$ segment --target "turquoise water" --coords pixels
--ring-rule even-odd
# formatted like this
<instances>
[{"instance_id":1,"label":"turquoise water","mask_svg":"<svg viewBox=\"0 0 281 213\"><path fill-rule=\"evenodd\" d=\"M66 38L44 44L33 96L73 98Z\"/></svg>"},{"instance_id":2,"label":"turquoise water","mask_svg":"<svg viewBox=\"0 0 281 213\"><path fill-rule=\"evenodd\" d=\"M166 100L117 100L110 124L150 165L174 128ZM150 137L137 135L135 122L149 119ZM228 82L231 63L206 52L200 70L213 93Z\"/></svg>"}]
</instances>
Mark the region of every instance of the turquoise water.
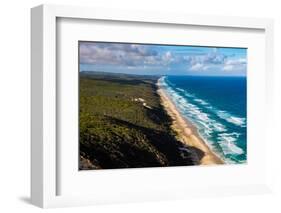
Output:
<instances>
[{"instance_id":1,"label":"turquoise water","mask_svg":"<svg viewBox=\"0 0 281 213\"><path fill-rule=\"evenodd\" d=\"M245 163L247 159L247 140L246 99L247 101L246 92L246 77L206 77L184 76L164 76L158 81L184 117L192 122L196 126L199 133L213 151L222 158L225 162L230 164Z\"/></svg>"}]
</instances>

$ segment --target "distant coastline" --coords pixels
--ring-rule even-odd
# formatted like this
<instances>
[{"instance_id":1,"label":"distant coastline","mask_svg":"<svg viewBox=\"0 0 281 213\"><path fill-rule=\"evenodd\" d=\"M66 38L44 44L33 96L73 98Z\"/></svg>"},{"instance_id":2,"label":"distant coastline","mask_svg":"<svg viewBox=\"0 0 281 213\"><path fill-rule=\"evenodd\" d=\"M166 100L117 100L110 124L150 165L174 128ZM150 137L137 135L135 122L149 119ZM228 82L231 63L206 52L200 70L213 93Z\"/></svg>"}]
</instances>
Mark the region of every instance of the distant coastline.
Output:
<instances>
[{"instance_id":1,"label":"distant coastline","mask_svg":"<svg viewBox=\"0 0 281 213\"><path fill-rule=\"evenodd\" d=\"M248 52L247 48L216 46L204 46L163 44L97 41L78 41L79 77L78 87L79 101L78 111L79 115L79 170L137 168L182 166L231 164L242 164L247 163L247 153L248 149L247 136L248 131L247 124L247 76Z\"/></svg>"},{"instance_id":2,"label":"distant coastline","mask_svg":"<svg viewBox=\"0 0 281 213\"><path fill-rule=\"evenodd\" d=\"M200 162L200 165L205 165L224 164L224 161L217 156L200 136L197 131L196 127L189 121L182 116L177 108L173 102L162 87L160 82L163 77L160 77L156 84L158 88L157 92L160 97L162 106L163 106L167 113L172 119L172 124L171 128L175 131L177 135L177 139L184 144L198 149L202 152L198 153L198 162Z\"/></svg>"}]
</instances>

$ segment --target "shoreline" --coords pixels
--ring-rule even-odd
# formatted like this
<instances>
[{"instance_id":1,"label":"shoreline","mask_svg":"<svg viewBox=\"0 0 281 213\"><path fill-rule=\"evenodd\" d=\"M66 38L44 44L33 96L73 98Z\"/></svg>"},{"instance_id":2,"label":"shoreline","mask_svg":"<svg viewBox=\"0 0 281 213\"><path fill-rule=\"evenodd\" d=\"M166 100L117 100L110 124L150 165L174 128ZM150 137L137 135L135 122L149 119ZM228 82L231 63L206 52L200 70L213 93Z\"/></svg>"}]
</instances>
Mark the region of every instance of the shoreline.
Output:
<instances>
[{"instance_id":1,"label":"shoreline","mask_svg":"<svg viewBox=\"0 0 281 213\"><path fill-rule=\"evenodd\" d=\"M158 79L156 86L158 87L157 92L159 95L161 100L161 104L164 108L172 120L172 124L171 126L173 130L177 133L177 136L182 143L191 147L198 149L203 153L203 157L198 157L200 162L199 165L209 165L224 164L224 161L217 156L200 136L196 128L192 123L182 116L178 110L175 105L170 99L166 93L161 87Z\"/></svg>"}]
</instances>

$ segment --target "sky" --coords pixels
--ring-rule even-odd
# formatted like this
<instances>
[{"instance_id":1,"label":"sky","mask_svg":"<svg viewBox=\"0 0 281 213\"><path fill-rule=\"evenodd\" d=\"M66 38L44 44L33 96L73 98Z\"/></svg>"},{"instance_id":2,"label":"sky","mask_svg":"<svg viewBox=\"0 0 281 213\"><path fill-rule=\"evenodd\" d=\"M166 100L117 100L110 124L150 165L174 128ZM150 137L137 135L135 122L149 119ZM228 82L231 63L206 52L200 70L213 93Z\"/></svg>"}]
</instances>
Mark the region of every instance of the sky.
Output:
<instances>
[{"instance_id":1,"label":"sky","mask_svg":"<svg viewBox=\"0 0 281 213\"><path fill-rule=\"evenodd\" d=\"M79 42L80 71L94 71L148 75L184 75L207 76L246 76L247 62L247 49L243 48L202 47L198 46L161 45L151 44L114 43L106 42Z\"/></svg>"}]
</instances>

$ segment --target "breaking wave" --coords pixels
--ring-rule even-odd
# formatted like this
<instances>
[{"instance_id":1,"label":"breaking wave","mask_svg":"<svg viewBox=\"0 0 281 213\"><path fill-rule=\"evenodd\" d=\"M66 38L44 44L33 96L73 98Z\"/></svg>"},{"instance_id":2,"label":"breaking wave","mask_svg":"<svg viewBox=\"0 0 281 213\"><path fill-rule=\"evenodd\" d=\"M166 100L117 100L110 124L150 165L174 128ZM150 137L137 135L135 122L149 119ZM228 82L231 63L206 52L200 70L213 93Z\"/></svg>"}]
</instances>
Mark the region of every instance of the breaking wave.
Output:
<instances>
[{"instance_id":1,"label":"breaking wave","mask_svg":"<svg viewBox=\"0 0 281 213\"><path fill-rule=\"evenodd\" d=\"M206 142L214 152L215 152L227 162L229 163L242 162L235 157L239 155L246 154L242 147L239 146L239 139L241 135L239 130L246 127L246 118L239 117L232 114L224 110L218 109L210 104L209 102L203 99L198 97L194 94L190 93L184 89L175 86L175 84L170 84L166 77L162 77L159 81L160 86L162 87L184 117L192 122L197 128L199 134Z\"/></svg>"}]
</instances>

